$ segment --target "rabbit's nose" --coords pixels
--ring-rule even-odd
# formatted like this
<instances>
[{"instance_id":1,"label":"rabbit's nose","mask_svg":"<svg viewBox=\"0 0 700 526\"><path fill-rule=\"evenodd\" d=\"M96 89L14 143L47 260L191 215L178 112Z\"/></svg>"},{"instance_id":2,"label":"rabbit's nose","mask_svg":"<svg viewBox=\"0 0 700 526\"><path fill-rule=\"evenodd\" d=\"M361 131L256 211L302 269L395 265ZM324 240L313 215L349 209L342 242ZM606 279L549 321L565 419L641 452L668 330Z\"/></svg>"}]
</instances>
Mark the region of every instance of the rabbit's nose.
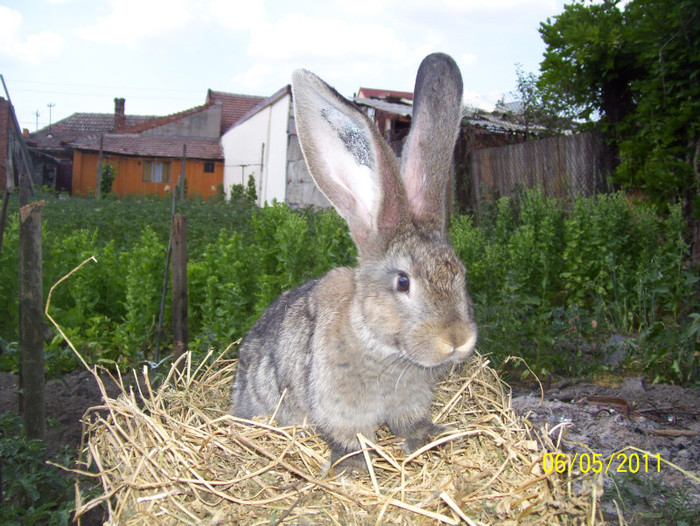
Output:
<instances>
[{"instance_id":1,"label":"rabbit's nose","mask_svg":"<svg viewBox=\"0 0 700 526\"><path fill-rule=\"evenodd\" d=\"M457 354L466 356L470 355L474 348L476 343L477 335L476 326L468 329L455 330L453 333L439 339L439 349L442 354L450 356L449 355Z\"/></svg>"}]
</instances>

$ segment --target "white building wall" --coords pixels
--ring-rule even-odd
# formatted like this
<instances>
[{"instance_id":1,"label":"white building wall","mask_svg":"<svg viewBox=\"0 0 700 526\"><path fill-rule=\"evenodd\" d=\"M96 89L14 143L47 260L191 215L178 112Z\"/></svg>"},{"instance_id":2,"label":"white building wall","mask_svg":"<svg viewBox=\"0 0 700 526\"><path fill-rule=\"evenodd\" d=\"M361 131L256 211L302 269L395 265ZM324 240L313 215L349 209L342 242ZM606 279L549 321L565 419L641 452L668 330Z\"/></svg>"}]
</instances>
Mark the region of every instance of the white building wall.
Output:
<instances>
[{"instance_id":1,"label":"white building wall","mask_svg":"<svg viewBox=\"0 0 700 526\"><path fill-rule=\"evenodd\" d=\"M286 93L246 120L233 127L223 135L221 140L224 156L224 188L228 199L232 185L237 184L247 185L249 174L254 176L258 195L258 203L261 207L266 202L271 203L273 199L283 202L286 197L286 173L288 130L288 122L291 100L291 95Z\"/></svg>"}]
</instances>

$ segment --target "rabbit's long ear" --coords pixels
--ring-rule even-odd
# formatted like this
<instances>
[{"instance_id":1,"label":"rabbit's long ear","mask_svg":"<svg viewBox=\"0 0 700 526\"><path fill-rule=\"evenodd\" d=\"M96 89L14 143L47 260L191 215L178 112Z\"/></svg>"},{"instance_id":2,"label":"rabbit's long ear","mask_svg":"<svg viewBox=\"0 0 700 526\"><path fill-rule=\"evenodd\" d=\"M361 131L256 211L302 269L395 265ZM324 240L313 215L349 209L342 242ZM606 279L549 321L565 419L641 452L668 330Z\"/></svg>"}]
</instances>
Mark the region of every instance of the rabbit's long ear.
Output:
<instances>
[{"instance_id":1,"label":"rabbit's long ear","mask_svg":"<svg viewBox=\"0 0 700 526\"><path fill-rule=\"evenodd\" d=\"M311 72L297 69L293 74L292 84L297 131L303 153L312 176L317 185L346 221L361 254L377 246L376 234L380 240L388 237L387 231L397 228L397 224L408 217L406 210L406 198L395 156L370 120L357 108Z\"/></svg>"},{"instance_id":2,"label":"rabbit's long ear","mask_svg":"<svg viewBox=\"0 0 700 526\"><path fill-rule=\"evenodd\" d=\"M414 96L413 112L411 128L403 150L401 170L410 211L417 222L444 230L447 219L448 193L451 177L451 164L462 112L462 79L457 65L450 56L440 53L428 55L422 62L417 74Z\"/></svg>"}]
</instances>

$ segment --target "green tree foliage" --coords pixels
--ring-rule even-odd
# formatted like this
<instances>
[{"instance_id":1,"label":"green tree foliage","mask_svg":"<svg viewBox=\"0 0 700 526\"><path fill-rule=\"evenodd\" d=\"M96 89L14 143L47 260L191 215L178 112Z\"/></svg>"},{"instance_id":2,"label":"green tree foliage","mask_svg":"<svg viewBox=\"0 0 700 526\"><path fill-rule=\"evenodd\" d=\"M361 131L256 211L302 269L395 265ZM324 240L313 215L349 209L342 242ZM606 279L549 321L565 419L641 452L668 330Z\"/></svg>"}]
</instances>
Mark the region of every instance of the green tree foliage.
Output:
<instances>
[{"instance_id":1,"label":"green tree foliage","mask_svg":"<svg viewBox=\"0 0 700 526\"><path fill-rule=\"evenodd\" d=\"M586 4L580 0L564 7L564 11L553 20L549 19L540 25L540 33L547 48L541 66L540 84L552 98L562 100L565 106L569 106L577 118L587 120L599 114L612 124L617 123L629 113L632 99L629 87L637 72L634 52L627 46L623 33L624 15L617 6L618 1L607 1L600 4Z\"/></svg>"},{"instance_id":2,"label":"green tree foliage","mask_svg":"<svg viewBox=\"0 0 700 526\"><path fill-rule=\"evenodd\" d=\"M541 24L540 33L547 47L541 67L538 85L551 99L560 101L560 106L569 106L576 117L592 122L597 119L612 153L620 161L616 176L619 183L641 189L658 202L684 200L686 220L690 218L692 201L697 200L698 182L692 166L698 159L700 124L700 5L696 0L633 0L621 9L619 0L607 0L601 3L592 3L579 0L565 6L561 14Z\"/></svg>"},{"instance_id":3,"label":"green tree foliage","mask_svg":"<svg viewBox=\"0 0 700 526\"><path fill-rule=\"evenodd\" d=\"M574 123L578 116L560 99L552 97L540 87L537 76L533 73L525 73L521 65L517 63L516 67L517 81L517 89L515 93L521 103L520 111L508 116L526 127L526 135L532 130L536 129L538 138L571 132L574 128Z\"/></svg>"},{"instance_id":4,"label":"green tree foliage","mask_svg":"<svg viewBox=\"0 0 700 526\"><path fill-rule=\"evenodd\" d=\"M644 72L630 84L636 103L629 117L623 124L621 131L622 140L620 144L621 164L618 176L621 181L641 188L658 199L665 200L696 196L698 189L692 163L700 161L700 133L700 4L695 0L663 0L652 2L633 1L625 8L627 39L629 46L637 51L637 59ZM695 210L700 212L700 203L696 203Z\"/></svg>"}]
</instances>

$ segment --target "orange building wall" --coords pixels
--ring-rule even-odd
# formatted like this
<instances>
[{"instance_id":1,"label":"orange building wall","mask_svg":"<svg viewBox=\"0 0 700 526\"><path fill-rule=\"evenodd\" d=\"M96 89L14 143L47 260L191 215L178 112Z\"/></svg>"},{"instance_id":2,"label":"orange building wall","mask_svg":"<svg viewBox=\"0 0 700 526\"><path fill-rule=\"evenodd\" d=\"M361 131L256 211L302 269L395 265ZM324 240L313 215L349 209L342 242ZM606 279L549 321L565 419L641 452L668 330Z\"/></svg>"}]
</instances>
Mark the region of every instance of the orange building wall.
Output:
<instances>
[{"instance_id":1,"label":"orange building wall","mask_svg":"<svg viewBox=\"0 0 700 526\"><path fill-rule=\"evenodd\" d=\"M155 194L162 196L172 192L173 187L177 182L181 166L181 159L149 158L132 157L103 154L103 164L108 163L114 166L117 172L111 190L119 196ZM186 187L188 196L199 195L205 199L217 195L218 185L223 184L223 161L214 161L214 173L204 173L204 166L206 161L187 158L185 167ZM72 191L73 195L86 196L95 193L97 177L97 168L99 155L95 153L75 150L73 164L73 180ZM143 161L171 161L170 183L143 182Z\"/></svg>"}]
</instances>

